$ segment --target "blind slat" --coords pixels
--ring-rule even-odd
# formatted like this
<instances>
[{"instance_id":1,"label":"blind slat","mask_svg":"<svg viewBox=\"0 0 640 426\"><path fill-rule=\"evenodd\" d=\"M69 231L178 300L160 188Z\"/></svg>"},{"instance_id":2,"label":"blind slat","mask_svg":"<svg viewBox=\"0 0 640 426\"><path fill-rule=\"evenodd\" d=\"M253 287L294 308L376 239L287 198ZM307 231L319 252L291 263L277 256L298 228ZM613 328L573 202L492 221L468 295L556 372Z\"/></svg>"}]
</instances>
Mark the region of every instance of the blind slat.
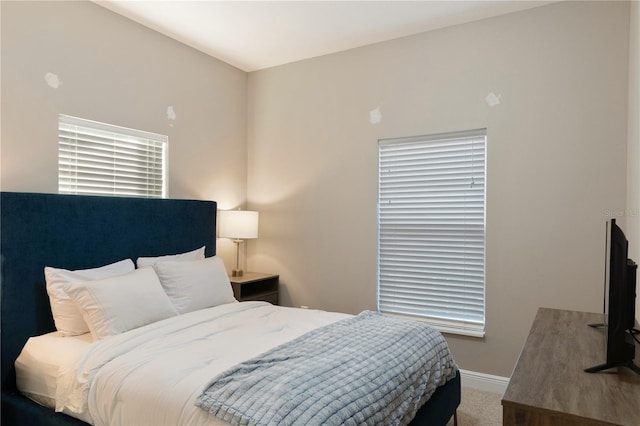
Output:
<instances>
[{"instance_id":1,"label":"blind slat","mask_svg":"<svg viewBox=\"0 0 640 426\"><path fill-rule=\"evenodd\" d=\"M74 117L59 115L59 157L58 161L59 193L129 196L165 198L167 194L167 136L95 122Z\"/></svg>"},{"instance_id":2,"label":"blind slat","mask_svg":"<svg viewBox=\"0 0 640 426\"><path fill-rule=\"evenodd\" d=\"M378 308L381 312L423 318L474 334L484 329L485 283L485 163L486 130L458 134L438 135L432 137L385 140L379 142L379 167Z\"/></svg>"}]
</instances>

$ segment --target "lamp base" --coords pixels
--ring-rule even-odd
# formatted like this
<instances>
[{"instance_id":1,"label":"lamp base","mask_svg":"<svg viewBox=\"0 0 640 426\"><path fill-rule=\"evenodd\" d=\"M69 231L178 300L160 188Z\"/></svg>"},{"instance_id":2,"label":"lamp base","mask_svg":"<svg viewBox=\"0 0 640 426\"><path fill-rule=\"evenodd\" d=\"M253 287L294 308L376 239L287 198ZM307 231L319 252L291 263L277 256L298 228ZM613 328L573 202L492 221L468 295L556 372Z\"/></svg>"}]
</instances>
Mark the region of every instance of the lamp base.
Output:
<instances>
[{"instance_id":1,"label":"lamp base","mask_svg":"<svg viewBox=\"0 0 640 426\"><path fill-rule=\"evenodd\" d=\"M243 275L243 270L239 269L235 269L233 270L232 271L232 277L242 277Z\"/></svg>"}]
</instances>

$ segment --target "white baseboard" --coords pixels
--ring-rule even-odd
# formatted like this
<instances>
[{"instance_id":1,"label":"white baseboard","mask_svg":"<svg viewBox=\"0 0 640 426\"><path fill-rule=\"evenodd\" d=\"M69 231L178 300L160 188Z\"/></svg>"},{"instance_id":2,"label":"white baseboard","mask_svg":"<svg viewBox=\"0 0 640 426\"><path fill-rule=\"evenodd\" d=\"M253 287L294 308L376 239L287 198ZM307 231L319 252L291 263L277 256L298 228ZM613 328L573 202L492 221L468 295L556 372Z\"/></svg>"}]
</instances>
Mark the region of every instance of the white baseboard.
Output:
<instances>
[{"instance_id":1,"label":"white baseboard","mask_svg":"<svg viewBox=\"0 0 640 426\"><path fill-rule=\"evenodd\" d=\"M509 377L504 377L460 369L462 386L465 386L479 390L490 392L503 394L506 390L509 381Z\"/></svg>"}]
</instances>

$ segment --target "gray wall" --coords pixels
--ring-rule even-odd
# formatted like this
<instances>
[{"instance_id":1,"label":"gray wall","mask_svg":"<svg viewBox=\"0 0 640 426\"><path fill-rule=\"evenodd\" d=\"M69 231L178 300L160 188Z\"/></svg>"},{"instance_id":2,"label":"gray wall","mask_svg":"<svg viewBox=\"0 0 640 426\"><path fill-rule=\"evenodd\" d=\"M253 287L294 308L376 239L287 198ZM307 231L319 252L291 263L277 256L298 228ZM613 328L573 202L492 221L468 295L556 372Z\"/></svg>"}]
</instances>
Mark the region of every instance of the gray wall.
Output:
<instances>
[{"instance_id":1,"label":"gray wall","mask_svg":"<svg viewBox=\"0 0 640 426\"><path fill-rule=\"evenodd\" d=\"M250 260L256 269L281 272L284 303L355 313L364 309L375 309L377 162L377 139L487 127L488 131L487 212L486 337L482 339L450 335L446 337L461 368L509 377L538 306L591 311L601 310L605 220L626 206L628 56L629 52L629 4L616 2L563 2L256 72L249 75L248 198L250 207L261 211L261 238L251 245ZM500 96L500 104L492 107L484 100L490 92ZM382 122L371 124L369 111L380 110Z\"/></svg>"},{"instance_id":2,"label":"gray wall","mask_svg":"<svg viewBox=\"0 0 640 426\"><path fill-rule=\"evenodd\" d=\"M0 187L4 191L57 192L57 120L60 113L132 128L169 135L169 197L218 200L221 208L235 208L246 201L246 104L247 74L239 70L89 2L3 2L1 6L2 32L2 110ZM232 242L220 239L221 252L230 267L232 263ZM62 83L56 90L45 82L46 73L56 74ZM176 120L168 118L167 110L172 105Z\"/></svg>"},{"instance_id":3,"label":"gray wall","mask_svg":"<svg viewBox=\"0 0 640 426\"><path fill-rule=\"evenodd\" d=\"M627 237L630 241L629 249L631 258L640 264L640 2L636 1L631 3L630 24L629 67L628 125L627 197L626 222ZM640 296L636 300L636 317L640 323ZM640 292L640 283L638 287L637 291Z\"/></svg>"},{"instance_id":4,"label":"gray wall","mask_svg":"<svg viewBox=\"0 0 640 426\"><path fill-rule=\"evenodd\" d=\"M150 30L90 2L2 2L2 190L57 192L57 121L59 113L169 135L169 194L173 198L226 197L231 204L244 202L246 182L246 73ZM63 82L56 90L45 82L46 73L56 74ZM166 111L172 105L177 119L169 119Z\"/></svg>"}]
</instances>

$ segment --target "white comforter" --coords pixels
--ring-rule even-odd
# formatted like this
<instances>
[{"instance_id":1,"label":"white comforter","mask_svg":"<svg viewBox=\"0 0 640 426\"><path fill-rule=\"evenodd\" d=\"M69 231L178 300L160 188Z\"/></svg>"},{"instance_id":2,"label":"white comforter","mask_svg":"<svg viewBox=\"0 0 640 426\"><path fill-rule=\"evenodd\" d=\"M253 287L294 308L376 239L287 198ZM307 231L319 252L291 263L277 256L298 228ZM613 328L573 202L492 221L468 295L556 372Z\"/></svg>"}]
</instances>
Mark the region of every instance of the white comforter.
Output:
<instances>
[{"instance_id":1,"label":"white comforter","mask_svg":"<svg viewBox=\"0 0 640 426\"><path fill-rule=\"evenodd\" d=\"M278 307L262 302L244 302L227 304L178 316L96 342L78 360L74 368L60 371L57 384L56 409L95 425L219 425L224 423L194 405L196 399L216 375L237 364L318 327L346 318L351 315L320 311Z\"/></svg>"}]
</instances>

